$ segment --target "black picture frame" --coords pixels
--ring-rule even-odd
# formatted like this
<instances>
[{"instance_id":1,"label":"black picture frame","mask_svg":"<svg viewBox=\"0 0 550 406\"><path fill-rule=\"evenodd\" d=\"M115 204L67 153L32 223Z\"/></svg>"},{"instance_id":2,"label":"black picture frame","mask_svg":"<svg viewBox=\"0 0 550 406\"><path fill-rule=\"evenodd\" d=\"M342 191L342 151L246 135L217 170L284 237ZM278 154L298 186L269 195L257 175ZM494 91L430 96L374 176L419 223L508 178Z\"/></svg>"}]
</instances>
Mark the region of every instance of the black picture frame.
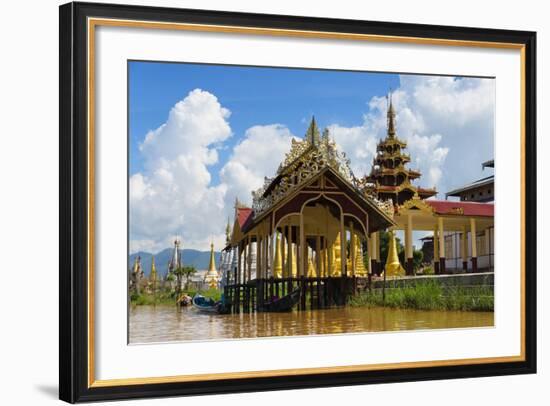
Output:
<instances>
[{"instance_id":1,"label":"black picture frame","mask_svg":"<svg viewBox=\"0 0 550 406\"><path fill-rule=\"evenodd\" d=\"M136 6L84 3L70 3L60 6L60 29L59 38L60 60L60 103L59 107L60 139L60 241L59 298L60 334L59 349L60 357L59 396L63 401L75 402L154 397L244 392L443 379L536 373L536 106L536 32L333 19ZM175 382L93 387L89 385L88 374L88 281L86 274L88 263L88 241L87 136L88 115L87 104L87 19L90 17L266 28L348 33L420 38L521 44L525 51L524 116L525 137L524 200L525 253L524 257L525 279L524 304L525 359L521 361L479 364L405 368L356 372L343 372L186 382Z\"/></svg>"}]
</instances>

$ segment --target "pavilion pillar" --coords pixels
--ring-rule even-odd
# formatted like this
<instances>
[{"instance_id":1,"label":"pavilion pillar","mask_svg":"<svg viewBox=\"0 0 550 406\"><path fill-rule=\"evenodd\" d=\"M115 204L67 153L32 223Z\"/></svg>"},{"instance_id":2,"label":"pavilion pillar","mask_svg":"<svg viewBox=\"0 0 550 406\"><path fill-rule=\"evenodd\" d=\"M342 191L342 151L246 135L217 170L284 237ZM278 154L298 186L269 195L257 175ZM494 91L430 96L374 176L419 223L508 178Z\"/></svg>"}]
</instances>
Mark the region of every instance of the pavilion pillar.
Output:
<instances>
[{"instance_id":1,"label":"pavilion pillar","mask_svg":"<svg viewBox=\"0 0 550 406\"><path fill-rule=\"evenodd\" d=\"M292 239L292 227L290 224L287 228L287 250L288 248L287 257L287 277L290 278L293 276L292 273L293 252Z\"/></svg>"},{"instance_id":2,"label":"pavilion pillar","mask_svg":"<svg viewBox=\"0 0 550 406\"><path fill-rule=\"evenodd\" d=\"M269 270L269 275L271 278L275 277L274 272L274 240L273 242L274 236L276 239L276 234L275 230L271 230L268 241L269 266L270 272Z\"/></svg>"},{"instance_id":3,"label":"pavilion pillar","mask_svg":"<svg viewBox=\"0 0 550 406\"><path fill-rule=\"evenodd\" d=\"M379 276L383 271L383 270L381 266L380 243L380 232L376 232L374 236L375 242L375 254L376 262L375 267L375 271Z\"/></svg>"},{"instance_id":4,"label":"pavilion pillar","mask_svg":"<svg viewBox=\"0 0 550 406\"><path fill-rule=\"evenodd\" d=\"M327 252L328 254L327 245L327 241L326 234L322 242L322 271L321 276L324 277L328 276L328 261Z\"/></svg>"},{"instance_id":5,"label":"pavilion pillar","mask_svg":"<svg viewBox=\"0 0 550 406\"><path fill-rule=\"evenodd\" d=\"M370 240L371 244L369 248L370 250L370 260L371 272L374 274L378 274L377 263L377 251L376 244L377 240L376 237L376 233L371 233L371 237Z\"/></svg>"},{"instance_id":6,"label":"pavilion pillar","mask_svg":"<svg viewBox=\"0 0 550 406\"><path fill-rule=\"evenodd\" d=\"M368 260L367 269L369 278L373 271L372 268L372 238L367 232L366 239L366 243L368 251Z\"/></svg>"},{"instance_id":7,"label":"pavilion pillar","mask_svg":"<svg viewBox=\"0 0 550 406\"><path fill-rule=\"evenodd\" d=\"M327 250L327 258L328 264L327 275L328 277L332 277L333 275L333 248L332 250L333 245L331 245Z\"/></svg>"},{"instance_id":8,"label":"pavilion pillar","mask_svg":"<svg viewBox=\"0 0 550 406\"><path fill-rule=\"evenodd\" d=\"M299 265L298 276L305 276L304 260L305 256L306 258L305 251L306 246L305 241L304 224L303 213L300 213L300 225L299 232L300 234L298 250L298 257L297 257Z\"/></svg>"},{"instance_id":9,"label":"pavilion pillar","mask_svg":"<svg viewBox=\"0 0 550 406\"><path fill-rule=\"evenodd\" d=\"M467 232L465 226L462 231L461 238L461 249L462 263L462 267L464 272L467 272L468 267L467 258Z\"/></svg>"},{"instance_id":10,"label":"pavilion pillar","mask_svg":"<svg viewBox=\"0 0 550 406\"><path fill-rule=\"evenodd\" d=\"M350 274L355 277L356 263L356 258L355 254L356 254L355 250L356 238L354 231L354 226L352 221L351 220L349 224L350 230L350 251L351 267Z\"/></svg>"},{"instance_id":11,"label":"pavilion pillar","mask_svg":"<svg viewBox=\"0 0 550 406\"><path fill-rule=\"evenodd\" d=\"M250 281L252 276L252 257L253 245L251 237L249 235L248 240L248 266L247 281Z\"/></svg>"},{"instance_id":12,"label":"pavilion pillar","mask_svg":"<svg viewBox=\"0 0 550 406\"><path fill-rule=\"evenodd\" d=\"M248 259L249 249L248 238L246 238L244 243L243 258L243 283L245 283L248 275L249 262Z\"/></svg>"},{"instance_id":13,"label":"pavilion pillar","mask_svg":"<svg viewBox=\"0 0 550 406\"><path fill-rule=\"evenodd\" d=\"M261 267L262 263L261 252L261 241L260 234L257 235L256 244L256 278L257 280L261 278Z\"/></svg>"},{"instance_id":14,"label":"pavilion pillar","mask_svg":"<svg viewBox=\"0 0 550 406\"><path fill-rule=\"evenodd\" d=\"M470 218L470 226L471 248L471 254L472 268L472 272L477 272L477 240L476 233L477 235L476 226L476 222L475 218Z\"/></svg>"},{"instance_id":15,"label":"pavilion pillar","mask_svg":"<svg viewBox=\"0 0 550 406\"><path fill-rule=\"evenodd\" d=\"M236 283L239 284L240 284L242 271L242 251L244 250L238 249L238 265ZM242 244L244 244L243 242Z\"/></svg>"},{"instance_id":16,"label":"pavilion pillar","mask_svg":"<svg viewBox=\"0 0 550 406\"><path fill-rule=\"evenodd\" d=\"M446 272L445 263L445 249L444 230L443 219L442 217L438 217L438 222L439 244L439 249L440 273L443 274Z\"/></svg>"},{"instance_id":17,"label":"pavilion pillar","mask_svg":"<svg viewBox=\"0 0 550 406\"><path fill-rule=\"evenodd\" d=\"M405 233L405 242L406 264L406 274L410 276L414 274L413 261L412 237L412 215L408 213L407 217L407 221Z\"/></svg>"},{"instance_id":18,"label":"pavilion pillar","mask_svg":"<svg viewBox=\"0 0 550 406\"><path fill-rule=\"evenodd\" d=\"M286 248L287 250L286 233L286 226L282 226L281 236L280 240L281 248L281 254L282 278L286 278L286 268L285 266L287 254Z\"/></svg>"},{"instance_id":19,"label":"pavilion pillar","mask_svg":"<svg viewBox=\"0 0 550 406\"><path fill-rule=\"evenodd\" d=\"M316 277L320 277L322 272L322 263L321 258L322 260L321 249L321 238L318 231L316 238L316 256L315 254L316 262Z\"/></svg>"},{"instance_id":20,"label":"pavilion pillar","mask_svg":"<svg viewBox=\"0 0 550 406\"><path fill-rule=\"evenodd\" d=\"M484 254L487 258L487 267L488 267L487 271L491 271L491 257L490 259L491 251L491 246L490 242L491 240L490 236L491 230L490 228L486 228L485 231L485 242L484 246L485 246Z\"/></svg>"},{"instance_id":21,"label":"pavilion pillar","mask_svg":"<svg viewBox=\"0 0 550 406\"><path fill-rule=\"evenodd\" d=\"M435 275L440 274L439 259L439 240L438 229L437 224L434 229L433 238L433 253L434 267L434 271Z\"/></svg>"},{"instance_id":22,"label":"pavilion pillar","mask_svg":"<svg viewBox=\"0 0 550 406\"><path fill-rule=\"evenodd\" d=\"M340 237L341 249L340 253L341 261L340 260L341 268L341 275L343 276L347 276L346 273L346 264L347 260L346 249L346 241L347 237L345 231L344 216L342 212L341 216L340 225L340 229L341 239Z\"/></svg>"},{"instance_id":23,"label":"pavilion pillar","mask_svg":"<svg viewBox=\"0 0 550 406\"><path fill-rule=\"evenodd\" d=\"M262 254L263 258L262 260L263 264L262 277L266 280L268 275L269 269L269 257L268 253L269 245L269 234L265 234L263 240L264 245L262 249Z\"/></svg>"}]
</instances>

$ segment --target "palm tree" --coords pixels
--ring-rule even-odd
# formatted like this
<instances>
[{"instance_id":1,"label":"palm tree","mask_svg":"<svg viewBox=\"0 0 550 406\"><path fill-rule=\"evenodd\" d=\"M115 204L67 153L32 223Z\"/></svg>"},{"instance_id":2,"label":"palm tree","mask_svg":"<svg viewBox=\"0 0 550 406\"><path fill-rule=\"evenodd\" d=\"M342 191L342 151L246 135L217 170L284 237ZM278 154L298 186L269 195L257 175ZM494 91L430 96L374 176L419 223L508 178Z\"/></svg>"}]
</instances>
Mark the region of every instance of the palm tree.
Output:
<instances>
[{"instance_id":1,"label":"palm tree","mask_svg":"<svg viewBox=\"0 0 550 406\"><path fill-rule=\"evenodd\" d=\"M183 275L186 279L185 288L187 291L188 287L190 278L197 272L196 268L193 266L185 266L187 267L183 267Z\"/></svg>"},{"instance_id":2,"label":"palm tree","mask_svg":"<svg viewBox=\"0 0 550 406\"><path fill-rule=\"evenodd\" d=\"M186 291L188 289L189 281L192 275L193 275L197 272L195 267L193 266L186 266L182 267L179 267L174 270L174 273L176 277L177 282L176 283L176 289L178 293L181 291L181 286L182 278L185 278L185 287Z\"/></svg>"}]
</instances>

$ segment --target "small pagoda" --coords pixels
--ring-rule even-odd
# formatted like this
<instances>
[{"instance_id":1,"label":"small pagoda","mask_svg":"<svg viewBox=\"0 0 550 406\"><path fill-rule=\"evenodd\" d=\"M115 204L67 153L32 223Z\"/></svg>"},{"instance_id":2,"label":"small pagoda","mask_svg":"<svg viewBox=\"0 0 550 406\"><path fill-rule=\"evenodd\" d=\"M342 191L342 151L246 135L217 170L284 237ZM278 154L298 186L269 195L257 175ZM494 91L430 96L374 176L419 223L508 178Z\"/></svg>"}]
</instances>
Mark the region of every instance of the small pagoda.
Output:
<instances>
[{"instance_id":1,"label":"small pagoda","mask_svg":"<svg viewBox=\"0 0 550 406\"><path fill-rule=\"evenodd\" d=\"M400 205L411 198L416 194L424 199L434 196L437 192L435 188L423 188L413 185L412 182L421 176L421 172L405 167L410 161L410 155L403 152L407 146L406 142L399 139L396 134L395 119L396 116L390 94L389 101L389 105L387 113L387 134L385 138L378 143L376 155L373 160L371 172L364 180L372 195L383 201L391 200L395 206Z\"/></svg>"},{"instance_id":2,"label":"small pagoda","mask_svg":"<svg viewBox=\"0 0 550 406\"><path fill-rule=\"evenodd\" d=\"M216 269L214 246L213 242L211 244L209 267L207 272L205 275L204 280L205 284L207 284L209 288L217 288L219 281L219 275Z\"/></svg>"}]
</instances>

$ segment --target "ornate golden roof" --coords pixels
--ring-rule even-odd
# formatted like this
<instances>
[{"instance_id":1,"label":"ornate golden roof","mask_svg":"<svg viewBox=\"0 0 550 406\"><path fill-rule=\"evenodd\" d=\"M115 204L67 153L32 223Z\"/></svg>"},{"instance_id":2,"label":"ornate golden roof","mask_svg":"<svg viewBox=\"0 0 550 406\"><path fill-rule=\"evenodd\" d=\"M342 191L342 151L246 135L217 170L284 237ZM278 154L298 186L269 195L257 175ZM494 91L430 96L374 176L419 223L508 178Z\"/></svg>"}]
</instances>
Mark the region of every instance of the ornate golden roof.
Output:
<instances>
[{"instance_id":1,"label":"ornate golden roof","mask_svg":"<svg viewBox=\"0 0 550 406\"><path fill-rule=\"evenodd\" d=\"M344 152L339 151L334 141L330 138L328 129L324 130L321 137L314 118L313 118L303 140L292 140L291 149L286 155L274 178L265 178L263 187L253 192L253 208L256 215L264 211L317 174L327 166L333 169L343 178L357 188L358 184L350 168L350 163Z\"/></svg>"}]
</instances>

